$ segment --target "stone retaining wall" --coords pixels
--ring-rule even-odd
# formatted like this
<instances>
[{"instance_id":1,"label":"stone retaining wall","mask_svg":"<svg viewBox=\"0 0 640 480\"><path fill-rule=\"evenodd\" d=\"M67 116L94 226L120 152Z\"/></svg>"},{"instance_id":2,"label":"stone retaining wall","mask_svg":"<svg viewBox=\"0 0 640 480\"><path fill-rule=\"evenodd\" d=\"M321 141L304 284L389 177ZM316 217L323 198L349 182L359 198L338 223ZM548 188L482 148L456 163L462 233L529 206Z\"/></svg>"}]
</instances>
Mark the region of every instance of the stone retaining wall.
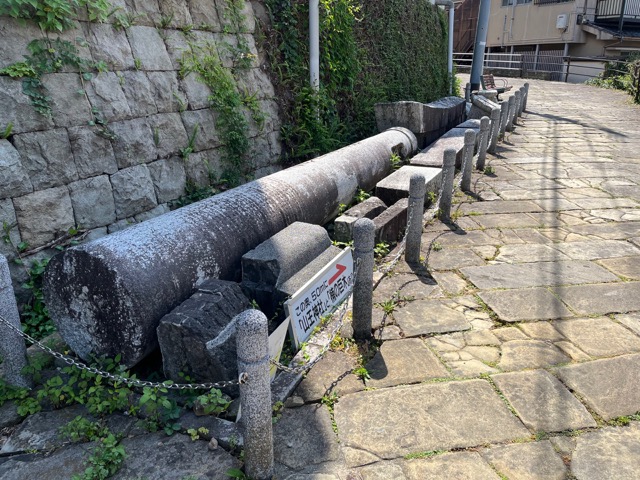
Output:
<instances>
[{"instance_id":1,"label":"stone retaining wall","mask_svg":"<svg viewBox=\"0 0 640 480\"><path fill-rule=\"evenodd\" d=\"M110 23L92 23L81 19L74 30L64 32L61 38L77 43L80 58L106 63L108 70L85 80L70 67L44 76L42 80L51 98L52 115L50 119L36 111L22 90L21 80L0 75L0 134L10 122L13 126L10 137L0 140L0 221L10 242L0 242L0 253L12 258L19 243L24 242L31 248L45 245L73 227L91 230L89 238L96 238L168 211L174 201L184 194L186 183L204 187L224 170L220 138L215 129L216 111L209 108L209 89L191 74L182 79L179 75L179 59L190 42L215 45L225 68L233 67L229 46L235 45L241 36L250 49L251 67L234 71L238 89L255 95L266 118L263 129L259 129L248 111L250 147L250 170L257 178L279 170L280 140L280 121L273 86L266 71L264 54L257 49L254 37L256 23L253 6L248 2L244 7L245 23L239 30L225 19L226 0L116 0L111 2L134 23L128 28L117 27L115 16L109 18ZM33 24L22 24L8 17L0 17L0 69L24 59L29 41L44 36ZM100 126L90 124L96 111L103 117L112 135L102 135ZM191 154L184 158L179 152L188 145L195 126L199 126ZM264 7L257 1L254 8L264 16Z\"/></svg>"}]
</instances>

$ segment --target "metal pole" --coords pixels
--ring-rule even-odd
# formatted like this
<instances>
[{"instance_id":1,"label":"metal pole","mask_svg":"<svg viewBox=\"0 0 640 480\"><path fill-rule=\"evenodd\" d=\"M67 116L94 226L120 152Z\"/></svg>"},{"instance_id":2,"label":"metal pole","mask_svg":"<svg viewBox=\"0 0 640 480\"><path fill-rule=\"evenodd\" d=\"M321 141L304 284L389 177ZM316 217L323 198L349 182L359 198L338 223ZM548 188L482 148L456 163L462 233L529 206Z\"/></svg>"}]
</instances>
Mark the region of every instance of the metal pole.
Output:
<instances>
[{"instance_id":1,"label":"metal pole","mask_svg":"<svg viewBox=\"0 0 640 480\"><path fill-rule=\"evenodd\" d=\"M411 175L410 180L409 197L408 214L409 222L406 235L407 235L405 254L405 259L408 264L419 262L420 258L421 238L422 234L424 207L426 191L426 181L424 175L415 173Z\"/></svg>"},{"instance_id":2,"label":"metal pole","mask_svg":"<svg viewBox=\"0 0 640 480\"><path fill-rule=\"evenodd\" d=\"M374 253L375 239L375 225L373 221L365 217L355 222L353 231L354 245L354 259L356 263L357 273L353 289L353 318L352 322L355 340L367 340L371 338L372 332L372 309Z\"/></svg>"},{"instance_id":3,"label":"metal pole","mask_svg":"<svg viewBox=\"0 0 640 480\"><path fill-rule=\"evenodd\" d=\"M268 321L265 315L258 310L247 310L234 318L236 325L236 342L238 371L242 376L246 373L246 380L239 385L241 410L241 420L244 430L245 472L249 478L260 480L272 479L274 466L270 375L268 341Z\"/></svg>"},{"instance_id":4,"label":"metal pole","mask_svg":"<svg viewBox=\"0 0 640 480\"><path fill-rule=\"evenodd\" d=\"M480 0L480 4L478 18L474 49L473 59L470 78L471 87L472 91L476 91L480 89L481 82L480 82L483 70L484 54L485 49L490 12L491 0Z\"/></svg>"},{"instance_id":5,"label":"metal pole","mask_svg":"<svg viewBox=\"0 0 640 480\"><path fill-rule=\"evenodd\" d=\"M310 59L310 84L315 90L319 90L319 74L320 70L319 63L319 0L310 0L309 7L309 37Z\"/></svg>"},{"instance_id":6,"label":"metal pole","mask_svg":"<svg viewBox=\"0 0 640 480\"><path fill-rule=\"evenodd\" d=\"M452 1L449 7L449 21L448 44L448 64L449 86L449 95L452 95L453 89L454 80L453 75L453 54L454 32L454 19L455 9Z\"/></svg>"},{"instance_id":7,"label":"metal pole","mask_svg":"<svg viewBox=\"0 0 640 480\"><path fill-rule=\"evenodd\" d=\"M626 6L626 0L622 0L622 7L619 22L618 29L622 39L622 34L624 22L624 18Z\"/></svg>"}]
</instances>

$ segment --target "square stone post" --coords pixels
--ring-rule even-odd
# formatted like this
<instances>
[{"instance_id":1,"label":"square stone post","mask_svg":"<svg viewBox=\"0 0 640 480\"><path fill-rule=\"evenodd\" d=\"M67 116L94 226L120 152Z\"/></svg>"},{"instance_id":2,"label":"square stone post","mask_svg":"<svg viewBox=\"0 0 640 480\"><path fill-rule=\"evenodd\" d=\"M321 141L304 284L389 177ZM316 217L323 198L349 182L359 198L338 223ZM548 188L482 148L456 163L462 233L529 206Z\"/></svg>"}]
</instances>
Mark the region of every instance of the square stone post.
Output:
<instances>
[{"instance_id":1,"label":"square stone post","mask_svg":"<svg viewBox=\"0 0 640 480\"><path fill-rule=\"evenodd\" d=\"M515 96L513 95L509 97L508 102L508 120L506 126L506 131L510 132L514 130L515 105Z\"/></svg>"},{"instance_id":2,"label":"square stone post","mask_svg":"<svg viewBox=\"0 0 640 480\"><path fill-rule=\"evenodd\" d=\"M530 84L528 82L524 84L524 86L525 90L523 103L523 107L522 112L526 111L527 105L528 96Z\"/></svg>"},{"instance_id":3,"label":"square stone post","mask_svg":"<svg viewBox=\"0 0 640 480\"><path fill-rule=\"evenodd\" d=\"M497 108L493 108L491 112L491 130L490 141L488 149L488 153L495 154L496 150L498 139L500 132L501 110Z\"/></svg>"},{"instance_id":4,"label":"square stone post","mask_svg":"<svg viewBox=\"0 0 640 480\"><path fill-rule=\"evenodd\" d=\"M471 182L473 165L475 142L476 144L476 135L475 131L471 129L466 129L464 136L464 142L462 172L462 177L460 187L462 191L470 191L471 187Z\"/></svg>"},{"instance_id":5,"label":"square stone post","mask_svg":"<svg viewBox=\"0 0 640 480\"><path fill-rule=\"evenodd\" d=\"M456 153L455 149L449 148L445 150L443 158L442 183L442 189L439 208L440 208L440 217L442 221L449 221L451 212L454 181L455 173Z\"/></svg>"},{"instance_id":6,"label":"square stone post","mask_svg":"<svg viewBox=\"0 0 640 480\"><path fill-rule=\"evenodd\" d=\"M20 318L14 293L7 259L0 254L0 314L2 318L0 322L0 354L3 360L4 368L4 380L9 384L16 387L25 387L30 388L32 384L30 378L21 373L23 368L27 366L26 346L24 340L18 332L21 328Z\"/></svg>"},{"instance_id":7,"label":"square stone post","mask_svg":"<svg viewBox=\"0 0 640 480\"><path fill-rule=\"evenodd\" d=\"M270 480L273 475L274 464L270 375L268 343L268 321L266 317L261 311L252 309L237 315L233 320L236 324L236 342L238 371L241 376L246 374L246 380L239 385L245 457L245 472L248 478L259 480Z\"/></svg>"},{"instance_id":8,"label":"square stone post","mask_svg":"<svg viewBox=\"0 0 640 480\"><path fill-rule=\"evenodd\" d=\"M476 163L476 167L478 170L483 171L485 166L486 156L487 151L490 132L490 121L489 117L483 116L480 122L480 140L478 150L478 158Z\"/></svg>"},{"instance_id":9,"label":"square stone post","mask_svg":"<svg viewBox=\"0 0 640 480\"><path fill-rule=\"evenodd\" d=\"M418 263L420 258L420 253L423 221L425 197L426 193L426 180L424 175L420 174L412 174L410 180L409 196L408 215L408 224L406 236L405 259L407 263Z\"/></svg>"},{"instance_id":10,"label":"square stone post","mask_svg":"<svg viewBox=\"0 0 640 480\"><path fill-rule=\"evenodd\" d=\"M500 105L500 111L501 109L500 118L500 130L499 128L500 135L504 135L505 133L508 121L509 108L508 101L503 101Z\"/></svg>"},{"instance_id":11,"label":"square stone post","mask_svg":"<svg viewBox=\"0 0 640 480\"><path fill-rule=\"evenodd\" d=\"M355 268L357 272L353 289L353 317L352 322L355 340L369 340L372 334L373 284L374 251L375 241L375 225L373 221L365 217L355 222L353 231Z\"/></svg>"}]
</instances>

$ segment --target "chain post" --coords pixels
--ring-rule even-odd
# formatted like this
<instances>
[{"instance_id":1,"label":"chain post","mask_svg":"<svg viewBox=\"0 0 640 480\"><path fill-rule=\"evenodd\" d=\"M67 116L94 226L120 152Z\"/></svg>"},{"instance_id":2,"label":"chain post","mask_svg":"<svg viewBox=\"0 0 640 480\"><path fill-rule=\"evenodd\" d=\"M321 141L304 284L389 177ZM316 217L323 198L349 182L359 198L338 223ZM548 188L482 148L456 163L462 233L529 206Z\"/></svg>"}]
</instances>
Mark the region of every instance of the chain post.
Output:
<instances>
[{"instance_id":1,"label":"chain post","mask_svg":"<svg viewBox=\"0 0 640 480\"><path fill-rule=\"evenodd\" d=\"M509 108L508 101L502 101L500 105L500 111L501 109L500 118L500 124L499 133L500 135L504 135L506 131L506 127L508 122L508 118Z\"/></svg>"},{"instance_id":2,"label":"chain post","mask_svg":"<svg viewBox=\"0 0 640 480\"><path fill-rule=\"evenodd\" d=\"M372 220L363 218L355 222L353 234L354 242L354 257L359 266L358 274L355 279L353 290L353 322L354 338L360 340L367 340L371 338L373 300L372 302L375 234L375 226Z\"/></svg>"},{"instance_id":3,"label":"chain post","mask_svg":"<svg viewBox=\"0 0 640 480\"><path fill-rule=\"evenodd\" d=\"M244 428L245 464L245 471L248 477L257 480L264 480L271 479L273 475L274 464L273 441L271 411L271 395L268 341L268 320L263 313L252 308L236 316L234 320L237 326L236 337L238 371L246 374L246 381L240 383L241 422Z\"/></svg>"},{"instance_id":4,"label":"chain post","mask_svg":"<svg viewBox=\"0 0 640 480\"><path fill-rule=\"evenodd\" d=\"M441 221L449 221L451 212L454 180L455 174L456 150L451 148L447 148L444 153L443 159L442 180L442 190L440 200Z\"/></svg>"},{"instance_id":5,"label":"chain post","mask_svg":"<svg viewBox=\"0 0 640 480\"><path fill-rule=\"evenodd\" d=\"M14 328L4 328L0 329L0 354L2 357L4 368L4 380L9 384L18 387L30 388L33 385L31 379L21 373L22 369L27 366L26 347L23 338L14 329L20 330L20 319L13 289L11 279L7 258L0 254L0 312L7 316Z\"/></svg>"},{"instance_id":6,"label":"chain post","mask_svg":"<svg viewBox=\"0 0 640 480\"><path fill-rule=\"evenodd\" d=\"M405 259L407 263L419 263L420 255L422 230L423 224L422 220L424 212L424 207L426 192L426 180L423 174L416 173L411 175L410 180L409 196L408 215L409 220L407 225L406 238Z\"/></svg>"},{"instance_id":7,"label":"chain post","mask_svg":"<svg viewBox=\"0 0 640 480\"><path fill-rule=\"evenodd\" d=\"M523 103L522 112L525 112L527 108L527 103L530 85L527 81L524 85L524 94Z\"/></svg>"},{"instance_id":8,"label":"chain post","mask_svg":"<svg viewBox=\"0 0 640 480\"><path fill-rule=\"evenodd\" d=\"M476 142L476 132L471 129L466 129L464 136L463 163L462 168L462 178L460 186L461 190L466 191L470 191L471 187L471 182L474 154L474 150Z\"/></svg>"},{"instance_id":9,"label":"chain post","mask_svg":"<svg viewBox=\"0 0 640 480\"><path fill-rule=\"evenodd\" d=\"M519 90L515 90L513 96L515 97L514 118L514 124L517 124L518 119L520 115L520 110L522 99L522 92Z\"/></svg>"},{"instance_id":10,"label":"chain post","mask_svg":"<svg viewBox=\"0 0 640 480\"><path fill-rule=\"evenodd\" d=\"M491 128L490 143L487 151L492 154L495 154L499 135L500 131L500 122L501 110L498 108L493 108L490 116L491 122Z\"/></svg>"},{"instance_id":11,"label":"chain post","mask_svg":"<svg viewBox=\"0 0 640 480\"><path fill-rule=\"evenodd\" d=\"M508 118L506 126L506 131L510 132L514 130L515 105L515 96L513 95L509 97L508 102Z\"/></svg>"},{"instance_id":12,"label":"chain post","mask_svg":"<svg viewBox=\"0 0 640 480\"><path fill-rule=\"evenodd\" d=\"M483 116L480 122L480 137L478 149L478 156L476 164L476 168L480 171L484 170L486 158L488 144L490 131L490 121L489 117Z\"/></svg>"}]
</instances>

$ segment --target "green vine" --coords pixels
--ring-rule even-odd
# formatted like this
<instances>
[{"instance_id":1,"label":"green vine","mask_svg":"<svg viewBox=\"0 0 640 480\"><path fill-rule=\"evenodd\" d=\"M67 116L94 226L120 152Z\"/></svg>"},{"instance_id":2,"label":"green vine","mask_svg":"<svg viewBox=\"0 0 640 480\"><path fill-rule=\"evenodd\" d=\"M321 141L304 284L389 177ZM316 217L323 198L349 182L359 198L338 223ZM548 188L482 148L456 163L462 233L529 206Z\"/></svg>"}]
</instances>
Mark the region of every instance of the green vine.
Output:
<instances>
[{"instance_id":1,"label":"green vine","mask_svg":"<svg viewBox=\"0 0 640 480\"><path fill-rule=\"evenodd\" d=\"M107 0L3 0L0 4L0 15L6 15L16 19L33 21L45 32L62 32L73 28L78 17L77 13L79 9L86 7L90 21L99 22L104 22L109 16L115 12Z\"/></svg>"},{"instance_id":2,"label":"green vine","mask_svg":"<svg viewBox=\"0 0 640 480\"><path fill-rule=\"evenodd\" d=\"M284 117L283 136L287 159L292 164L329 151L375 133L374 103L401 100L428 102L447 95L449 81L446 64L446 23L444 14L427 2L414 2L410 0L387 0L383 2L361 2L357 0L320 0L321 68L320 91L315 91L308 86L308 2L301 0L265 0L270 13L272 28L264 32L266 49L275 74L274 83L285 104L283 110Z\"/></svg>"}]
</instances>

